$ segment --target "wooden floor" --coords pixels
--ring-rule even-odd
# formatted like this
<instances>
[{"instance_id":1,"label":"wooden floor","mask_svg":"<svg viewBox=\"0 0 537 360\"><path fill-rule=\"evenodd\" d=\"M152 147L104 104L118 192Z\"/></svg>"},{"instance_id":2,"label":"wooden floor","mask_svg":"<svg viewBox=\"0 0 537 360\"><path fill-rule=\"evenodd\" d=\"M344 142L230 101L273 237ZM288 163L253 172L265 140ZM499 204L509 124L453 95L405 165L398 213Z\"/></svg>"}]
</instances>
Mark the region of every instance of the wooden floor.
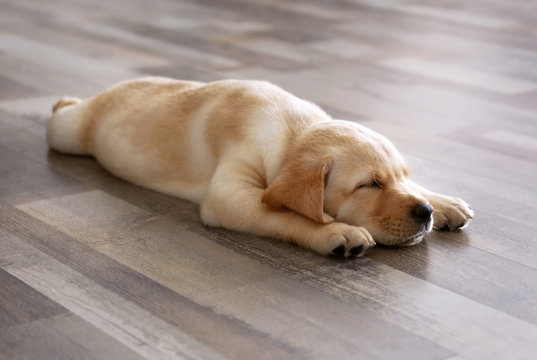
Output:
<instances>
[{"instance_id":1,"label":"wooden floor","mask_svg":"<svg viewBox=\"0 0 537 360\"><path fill-rule=\"evenodd\" d=\"M0 0L0 359L450 359L537 359L537 1L499 0L405 0L300 0L296 1L142 0ZM414 247L401 249L376 247L366 258L344 261L322 257L282 242L229 231L205 228L200 222L197 205L136 187L110 176L91 158L64 156L47 150L44 126L52 104L62 95L88 96L113 83L146 74L207 81L223 78L267 79L326 108L334 117L356 120L390 137L412 166L412 177L433 190L460 196L472 205L477 214L471 226L462 232L436 234Z\"/></svg>"}]
</instances>

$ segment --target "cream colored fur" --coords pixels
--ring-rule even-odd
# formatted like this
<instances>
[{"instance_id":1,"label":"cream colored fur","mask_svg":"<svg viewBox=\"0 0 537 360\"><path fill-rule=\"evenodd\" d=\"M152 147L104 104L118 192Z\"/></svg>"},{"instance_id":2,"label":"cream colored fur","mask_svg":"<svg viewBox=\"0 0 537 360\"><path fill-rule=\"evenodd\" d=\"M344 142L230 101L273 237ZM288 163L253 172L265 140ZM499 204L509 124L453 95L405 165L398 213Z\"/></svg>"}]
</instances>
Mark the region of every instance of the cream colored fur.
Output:
<instances>
[{"instance_id":1,"label":"cream colored fur","mask_svg":"<svg viewBox=\"0 0 537 360\"><path fill-rule=\"evenodd\" d=\"M298 98L267 82L228 80L204 83L150 77L120 83L89 99L63 98L54 107L54 113L47 126L47 142L52 149L69 154L91 154L114 175L145 187L200 203L202 221L207 224L283 239L323 254L334 253L341 256L361 256L377 242L392 245L409 245L419 242L434 227L455 229L466 225L473 215L471 208L462 200L432 193L409 180L405 162L390 142L380 135L356 123L332 119L316 105ZM431 216L426 212L416 219L417 206L428 207L429 203L436 209Z\"/></svg>"}]
</instances>

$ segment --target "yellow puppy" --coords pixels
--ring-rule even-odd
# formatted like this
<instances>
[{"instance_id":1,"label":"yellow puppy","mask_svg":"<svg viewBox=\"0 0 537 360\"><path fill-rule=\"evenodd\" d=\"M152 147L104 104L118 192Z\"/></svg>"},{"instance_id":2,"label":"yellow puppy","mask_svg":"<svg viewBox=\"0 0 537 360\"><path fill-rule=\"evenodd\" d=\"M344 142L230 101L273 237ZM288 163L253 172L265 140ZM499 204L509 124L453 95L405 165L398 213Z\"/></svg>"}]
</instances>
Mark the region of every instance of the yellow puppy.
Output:
<instances>
[{"instance_id":1,"label":"yellow puppy","mask_svg":"<svg viewBox=\"0 0 537 360\"><path fill-rule=\"evenodd\" d=\"M47 140L50 147L64 153L93 155L101 165L115 175L142 186L199 203L203 222L210 226L218 226L283 239L323 254L333 254L346 257L362 255L377 242L389 245L411 245L420 242L433 227L454 229L464 227L474 215L472 209L462 200L433 193L408 180L408 170L403 158L386 138L356 123L332 119L316 105L298 98L267 82L228 80L205 83L149 77L118 84L89 99L63 98L53 108L54 114L48 123Z\"/></svg>"}]
</instances>

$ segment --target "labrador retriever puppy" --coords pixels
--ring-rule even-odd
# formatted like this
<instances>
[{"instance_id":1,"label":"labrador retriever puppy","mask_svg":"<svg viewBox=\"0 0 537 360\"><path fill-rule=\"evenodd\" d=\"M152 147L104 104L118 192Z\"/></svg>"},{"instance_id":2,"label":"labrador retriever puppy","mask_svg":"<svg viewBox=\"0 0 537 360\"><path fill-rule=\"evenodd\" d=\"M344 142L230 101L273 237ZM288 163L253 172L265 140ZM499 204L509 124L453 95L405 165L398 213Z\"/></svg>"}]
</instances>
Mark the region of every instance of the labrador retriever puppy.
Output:
<instances>
[{"instance_id":1,"label":"labrador retriever puppy","mask_svg":"<svg viewBox=\"0 0 537 360\"><path fill-rule=\"evenodd\" d=\"M419 243L433 228L454 230L464 227L474 215L472 209L460 199L434 193L409 180L407 165L391 142L368 128L352 122L333 119L316 105L298 98L267 82L228 80L205 83L156 77L147 77L118 84L86 100L64 97L55 104L47 128L47 142L52 149L69 154L93 155L100 164L114 175L144 187L199 203L202 221L207 225L243 231L289 241L322 254L349 257L361 256L376 244L408 246Z\"/></svg>"}]
</instances>

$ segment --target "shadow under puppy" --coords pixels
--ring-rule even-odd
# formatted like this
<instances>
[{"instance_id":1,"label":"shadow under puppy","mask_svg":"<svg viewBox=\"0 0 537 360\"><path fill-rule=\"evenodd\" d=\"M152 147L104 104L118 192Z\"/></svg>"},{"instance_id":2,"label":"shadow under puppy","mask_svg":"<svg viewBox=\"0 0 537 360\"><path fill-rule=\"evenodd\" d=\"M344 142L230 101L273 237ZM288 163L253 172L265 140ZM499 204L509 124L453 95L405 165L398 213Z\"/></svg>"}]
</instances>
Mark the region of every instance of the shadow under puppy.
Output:
<instances>
[{"instance_id":1,"label":"shadow under puppy","mask_svg":"<svg viewBox=\"0 0 537 360\"><path fill-rule=\"evenodd\" d=\"M267 82L228 80L205 83L154 77L147 77L118 84L86 100L64 97L52 108L54 113L48 123L47 140L50 148L64 153L93 155L102 166L115 175L141 186L200 203L202 221L209 226L218 226L281 239L321 253L348 257L361 256L377 243L406 246L418 243L434 228L454 230L465 226L473 216L471 208L460 199L434 193L409 180L407 164L390 141L369 129L353 122L332 119L318 106L298 98Z\"/></svg>"}]
</instances>

